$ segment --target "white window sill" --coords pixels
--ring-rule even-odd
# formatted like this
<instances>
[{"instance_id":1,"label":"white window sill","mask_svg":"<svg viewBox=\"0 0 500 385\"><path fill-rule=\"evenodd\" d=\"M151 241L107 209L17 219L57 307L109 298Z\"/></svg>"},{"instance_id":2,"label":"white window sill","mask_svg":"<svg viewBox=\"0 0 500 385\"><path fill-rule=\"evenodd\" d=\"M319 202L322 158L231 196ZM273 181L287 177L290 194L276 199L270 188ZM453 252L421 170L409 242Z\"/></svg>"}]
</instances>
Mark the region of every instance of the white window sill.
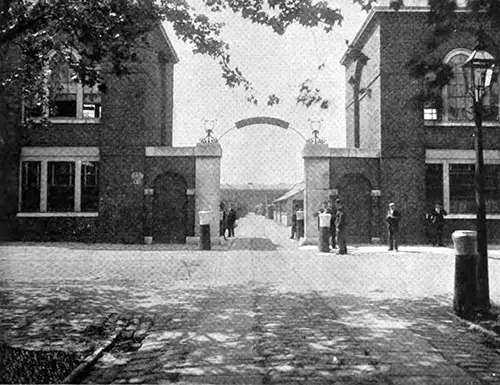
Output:
<instances>
[{"instance_id":1,"label":"white window sill","mask_svg":"<svg viewBox=\"0 0 500 385\"><path fill-rule=\"evenodd\" d=\"M98 217L98 212L22 212L17 214L17 217Z\"/></svg>"},{"instance_id":2,"label":"white window sill","mask_svg":"<svg viewBox=\"0 0 500 385\"><path fill-rule=\"evenodd\" d=\"M475 127L475 123L473 122L456 122L440 121L428 120L424 120L424 124L425 126L446 127ZM482 123L482 127L500 127L500 122L493 122L489 121L491 122L484 122Z\"/></svg>"},{"instance_id":3,"label":"white window sill","mask_svg":"<svg viewBox=\"0 0 500 385\"><path fill-rule=\"evenodd\" d=\"M100 123L101 119L102 118L48 118L49 122L50 122L54 124L96 124ZM30 120L36 123L40 123L44 118L32 118L28 120Z\"/></svg>"},{"instance_id":4,"label":"white window sill","mask_svg":"<svg viewBox=\"0 0 500 385\"><path fill-rule=\"evenodd\" d=\"M476 219L476 214L447 214L449 215L445 216L445 219ZM496 220L500 220L500 214L487 214L486 217L486 219Z\"/></svg>"}]
</instances>

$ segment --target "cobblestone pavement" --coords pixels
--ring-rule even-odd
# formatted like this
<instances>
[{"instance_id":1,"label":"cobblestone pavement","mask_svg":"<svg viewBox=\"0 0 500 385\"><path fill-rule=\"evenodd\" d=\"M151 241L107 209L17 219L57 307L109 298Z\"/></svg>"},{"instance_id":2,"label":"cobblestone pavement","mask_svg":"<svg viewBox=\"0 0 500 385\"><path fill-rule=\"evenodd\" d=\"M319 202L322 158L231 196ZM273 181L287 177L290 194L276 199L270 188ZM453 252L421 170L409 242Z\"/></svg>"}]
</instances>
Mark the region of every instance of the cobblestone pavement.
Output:
<instances>
[{"instance_id":1,"label":"cobblestone pavement","mask_svg":"<svg viewBox=\"0 0 500 385\"><path fill-rule=\"evenodd\" d=\"M188 246L137 245L11 244L0 245L0 327L3 332L2 339L10 345L38 350L74 350L84 358L118 330L121 334L112 349L106 352L84 379L84 383L267 384L500 384L500 356L496 344L481 334L468 329L449 314L453 291L454 255L452 248L402 247L399 253L388 252L381 246L350 247L347 256L319 252L313 247L300 247L288 237L287 229L261 217L250 216L239 221L235 239L211 251L200 251ZM500 299L500 251L493 249L490 253L491 299Z\"/></svg>"}]
</instances>

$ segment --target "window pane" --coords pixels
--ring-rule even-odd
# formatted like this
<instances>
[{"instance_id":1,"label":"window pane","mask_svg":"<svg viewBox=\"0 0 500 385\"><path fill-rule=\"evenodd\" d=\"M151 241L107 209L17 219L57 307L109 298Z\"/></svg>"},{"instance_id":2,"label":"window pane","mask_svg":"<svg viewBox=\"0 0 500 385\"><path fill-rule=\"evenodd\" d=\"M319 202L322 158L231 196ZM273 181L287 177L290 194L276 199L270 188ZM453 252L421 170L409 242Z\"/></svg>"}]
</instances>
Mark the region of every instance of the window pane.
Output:
<instances>
[{"instance_id":1,"label":"window pane","mask_svg":"<svg viewBox=\"0 0 500 385\"><path fill-rule=\"evenodd\" d=\"M442 203L443 199L443 168L442 164L426 164L426 203L429 208L434 206L437 203Z\"/></svg>"},{"instance_id":2,"label":"window pane","mask_svg":"<svg viewBox=\"0 0 500 385\"><path fill-rule=\"evenodd\" d=\"M77 113L77 104L76 100L64 100L69 97L74 95L57 95L62 96L60 100L53 100L52 105L50 116L55 117L76 117Z\"/></svg>"},{"instance_id":3,"label":"window pane","mask_svg":"<svg viewBox=\"0 0 500 385\"><path fill-rule=\"evenodd\" d=\"M74 211L74 193L75 189L74 182L75 175L74 170L74 162L48 162L48 175L47 198L47 207L48 211Z\"/></svg>"},{"instance_id":4,"label":"window pane","mask_svg":"<svg viewBox=\"0 0 500 385\"><path fill-rule=\"evenodd\" d=\"M466 92L464 75L463 74L462 64L466 61L468 55L462 54L458 54L451 58L448 64L452 67L453 76L447 88L447 104L446 102L447 109L446 113L449 121L471 121L473 117L469 108L469 97Z\"/></svg>"},{"instance_id":5,"label":"window pane","mask_svg":"<svg viewBox=\"0 0 500 385\"><path fill-rule=\"evenodd\" d=\"M41 162L22 162L22 174L21 211L26 212L36 212L40 210L40 184Z\"/></svg>"},{"instance_id":6,"label":"window pane","mask_svg":"<svg viewBox=\"0 0 500 385\"><path fill-rule=\"evenodd\" d=\"M488 214L495 213L500 213L500 165L484 165L485 181L485 199L486 211Z\"/></svg>"},{"instance_id":7,"label":"window pane","mask_svg":"<svg viewBox=\"0 0 500 385\"><path fill-rule=\"evenodd\" d=\"M99 118L101 115L101 96L99 92L96 87L92 88L86 86L84 87L83 104L83 118Z\"/></svg>"},{"instance_id":8,"label":"window pane","mask_svg":"<svg viewBox=\"0 0 500 385\"><path fill-rule=\"evenodd\" d=\"M475 168L474 164L452 164L449 171L450 177L450 213L474 213L476 209L474 178L474 172Z\"/></svg>"},{"instance_id":9,"label":"window pane","mask_svg":"<svg viewBox=\"0 0 500 385\"><path fill-rule=\"evenodd\" d=\"M77 111L77 96L78 85L75 81L76 77L74 71L69 66L62 55L56 54L51 59L49 64L51 72L49 87L50 91L52 104L50 110L50 116L57 117L76 117Z\"/></svg>"},{"instance_id":10,"label":"window pane","mask_svg":"<svg viewBox=\"0 0 500 385\"><path fill-rule=\"evenodd\" d=\"M83 162L81 172L81 210L84 212L94 212L98 211L99 196L98 171L99 162Z\"/></svg>"}]
</instances>

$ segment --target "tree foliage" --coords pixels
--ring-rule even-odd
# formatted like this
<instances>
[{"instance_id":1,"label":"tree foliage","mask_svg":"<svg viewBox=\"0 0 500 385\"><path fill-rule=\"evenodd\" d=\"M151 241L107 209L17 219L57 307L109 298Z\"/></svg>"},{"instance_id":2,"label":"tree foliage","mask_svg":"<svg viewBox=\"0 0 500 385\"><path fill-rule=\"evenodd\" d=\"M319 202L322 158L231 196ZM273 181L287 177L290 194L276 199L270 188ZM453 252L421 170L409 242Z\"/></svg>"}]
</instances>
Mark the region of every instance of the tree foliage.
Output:
<instances>
[{"instance_id":1,"label":"tree foliage","mask_svg":"<svg viewBox=\"0 0 500 385\"><path fill-rule=\"evenodd\" d=\"M248 20L270 28L278 34L283 34L293 23L308 27L319 27L328 32L343 21L340 9L332 8L326 1L300 0L198 0L196 9L186 0L0 0L0 54L5 58L14 46L21 54L22 60L13 67L3 66L0 76L0 92L11 84L29 94L37 93L43 81L42 71L49 51L65 53L70 48L78 53L79 58L75 60L69 57L70 65L82 83L92 85L103 82L95 68L104 61L111 63L113 73L120 75L128 73L130 64L136 59L137 44L146 44L141 39L159 23L165 21L169 22L180 39L191 44L195 53L210 56L220 64L221 75L229 87L241 86L250 93L249 100L255 103L257 99L252 93L252 85L238 67L232 66L229 44L220 37L224 24L213 20L215 15L224 11L231 11ZM278 103L280 99L272 94L266 102L270 105ZM353 0L365 7L371 0Z\"/></svg>"},{"instance_id":2,"label":"tree foliage","mask_svg":"<svg viewBox=\"0 0 500 385\"><path fill-rule=\"evenodd\" d=\"M43 82L43 68L49 51L66 52L70 47L80 55L77 61L68 56L71 66L82 83L92 85L103 81L95 67L104 61L110 63L112 72L118 75L127 74L136 57L137 44L147 44L143 37L159 23L165 21L171 24L176 35L182 40L191 44L194 53L208 55L219 63L222 77L229 87L243 87L248 93L247 99L252 103L258 102L250 82L238 67L232 65L230 46L220 36L225 24L215 21L218 13L230 11L243 18L271 29L278 34L284 34L290 26L295 24L323 29L327 33L343 22L341 10L334 7L327 1L302 0L191 0L73 0L0 0L0 56L7 62L8 54L14 46L23 58L13 66L0 65L0 93L10 86L29 94L38 93ZM456 5L454 0L428 0L432 10L429 14L429 29L426 39L427 55L414 58L409 64L411 75L426 80L426 89L419 97L432 98L440 87L448 81L451 74L432 54L442 41L448 38L458 26L455 11ZM469 0L469 8L474 12L484 12L494 26L500 26L500 3L496 0ZM309 106L318 104L321 108L328 108L328 101L321 96L320 90L313 88L305 81L299 91L296 102ZM376 0L351 0L367 12L376 4ZM405 0L392 0L391 5L396 11L404 6ZM279 103L281 98L270 94L266 104L273 105ZM434 74L429 82L429 71Z\"/></svg>"},{"instance_id":3,"label":"tree foliage","mask_svg":"<svg viewBox=\"0 0 500 385\"><path fill-rule=\"evenodd\" d=\"M411 76L422 81L423 86L414 97L418 103L431 103L439 109L441 105L441 91L443 86L449 83L453 76L452 68L441 60L444 59L436 55L439 46L451 38L459 30L469 33L472 37L483 33L483 29L463 25L458 16L456 0L429 0L430 11L428 18L428 31L424 37L425 55L415 54L408 63L408 68ZM472 17L480 15L484 24L496 29L500 28L500 2L496 0L470 0L466 3ZM496 42L484 35L487 48L497 56L499 51Z\"/></svg>"}]
</instances>

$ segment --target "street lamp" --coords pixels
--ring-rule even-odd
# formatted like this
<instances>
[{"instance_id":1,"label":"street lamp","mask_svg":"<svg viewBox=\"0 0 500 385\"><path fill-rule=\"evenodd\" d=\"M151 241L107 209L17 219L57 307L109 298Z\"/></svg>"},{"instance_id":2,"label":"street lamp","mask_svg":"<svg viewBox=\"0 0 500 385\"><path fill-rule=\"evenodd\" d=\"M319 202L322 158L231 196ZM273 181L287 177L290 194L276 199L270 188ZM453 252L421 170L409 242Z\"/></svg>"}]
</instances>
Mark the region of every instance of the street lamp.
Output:
<instances>
[{"instance_id":1,"label":"street lamp","mask_svg":"<svg viewBox=\"0 0 500 385\"><path fill-rule=\"evenodd\" d=\"M485 49L483 32L481 30L478 37L478 42L474 50L463 65L464 76L467 90L472 95L475 126L475 177L476 215L477 247L478 254L477 273L477 307L482 310L487 310L490 306L488 267L487 238L486 216L484 190L485 183L484 172L483 144L482 135L483 101L490 89L495 68L495 58L489 53Z\"/></svg>"}]
</instances>

